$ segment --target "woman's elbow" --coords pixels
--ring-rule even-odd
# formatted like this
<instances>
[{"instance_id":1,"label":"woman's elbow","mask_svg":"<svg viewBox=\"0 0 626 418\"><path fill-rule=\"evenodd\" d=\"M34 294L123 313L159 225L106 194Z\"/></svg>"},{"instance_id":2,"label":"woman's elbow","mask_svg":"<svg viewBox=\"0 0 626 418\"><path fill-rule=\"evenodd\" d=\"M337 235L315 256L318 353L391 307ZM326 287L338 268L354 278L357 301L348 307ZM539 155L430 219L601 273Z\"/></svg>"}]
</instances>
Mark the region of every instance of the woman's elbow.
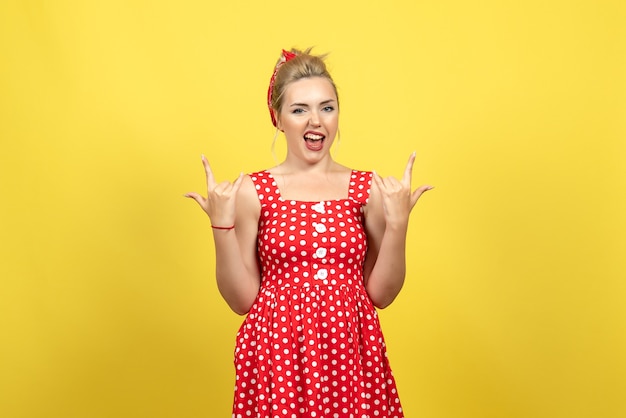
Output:
<instances>
[{"instance_id":1,"label":"woman's elbow","mask_svg":"<svg viewBox=\"0 0 626 418\"><path fill-rule=\"evenodd\" d=\"M247 315L253 305L253 301L251 302L240 300L236 300L238 301L229 301L227 302L231 310L237 314L241 316Z\"/></svg>"},{"instance_id":2,"label":"woman's elbow","mask_svg":"<svg viewBox=\"0 0 626 418\"><path fill-rule=\"evenodd\" d=\"M394 300L395 300L395 296L391 297L385 297L377 299L372 299L372 301L375 307L379 309L384 309L391 305Z\"/></svg>"},{"instance_id":3,"label":"woman's elbow","mask_svg":"<svg viewBox=\"0 0 626 418\"><path fill-rule=\"evenodd\" d=\"M223 298L227 303L231 310L237 314L242 316L248 313L252 307L256 299L257 293L251 292L247 295L235 294L231 294L227 293L220 289L220 294L221 292Z\"/></svg>"},{"instance_id":4,"label":"woman's elbow","mask_svg":"<svg viewBox=\"0 0 626 418\"><path fill-rule=\"evenodd\" d=\"M376 308L380 309L384 309L391 305L396 298L400 292L403 286L403 280L393 286L387 285L379 287L373 286L370 282L370 286L366 286L366 290L372 302Z\"/></svg>"},{"instance_id":5,"label":"woman's elbow","mask_svg":"<svg viewBox=\"0 0 626 418\"><path fill-rule=\"evenodd\" d=\"M238 315L243 316L247 315L250 309L243 309L239 307L236 307L231 305L230 307L232 311Z\"/></svg>"}]
</instances>

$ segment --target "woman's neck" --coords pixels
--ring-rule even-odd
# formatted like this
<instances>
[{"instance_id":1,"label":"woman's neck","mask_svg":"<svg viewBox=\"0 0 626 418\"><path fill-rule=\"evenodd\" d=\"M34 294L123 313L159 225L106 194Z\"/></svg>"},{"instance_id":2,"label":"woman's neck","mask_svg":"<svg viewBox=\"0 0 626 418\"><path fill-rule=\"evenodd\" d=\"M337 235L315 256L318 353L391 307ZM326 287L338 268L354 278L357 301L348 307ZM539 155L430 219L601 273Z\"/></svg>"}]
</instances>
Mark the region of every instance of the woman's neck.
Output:
<instances>
[{"instance_id":1,"label":"woman's neck","mask_svg":"<svg viewBox=\"0 0 626 418\"><path fill-rule=\"evenodd\" d=\"M335 171L341 171L346 168L337 163L329 156L329 157L321 161L312 164L299 160L293 160L288 158L273 169L272 171L278 174L286 175L293 174L323 174Z\"/></svg>"}]
</instances>

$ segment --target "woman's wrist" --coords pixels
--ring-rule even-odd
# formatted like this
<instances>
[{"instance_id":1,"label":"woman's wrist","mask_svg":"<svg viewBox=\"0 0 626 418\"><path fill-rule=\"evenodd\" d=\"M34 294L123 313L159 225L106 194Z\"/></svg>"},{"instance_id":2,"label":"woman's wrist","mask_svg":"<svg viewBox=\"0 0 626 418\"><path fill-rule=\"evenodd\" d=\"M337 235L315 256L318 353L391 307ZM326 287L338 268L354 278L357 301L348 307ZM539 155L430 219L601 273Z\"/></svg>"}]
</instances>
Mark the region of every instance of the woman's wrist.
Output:
<instances>
[{"instance_id":1,"label":"woman's wrist","mask_svg":"<svg viewBox=\"0 0 626 418\"><path fill-rule=\"evenodd\" d=\"M408 218L407 220L399 221L386 221L386 230L391 231L403 233L406 233L408 229Z\"/></svg>"},{"instance_id":2,"label":"woman's wrist","mask_svg":"<svg viewBox=\"0 0 626 418\"><path fill-rule=\"evenodd\" d=\"M235 226L234 224L230 226L221 226L211 225L211 228L217 230L231 230L235 228Z\"/></svg>"}]
</instances>

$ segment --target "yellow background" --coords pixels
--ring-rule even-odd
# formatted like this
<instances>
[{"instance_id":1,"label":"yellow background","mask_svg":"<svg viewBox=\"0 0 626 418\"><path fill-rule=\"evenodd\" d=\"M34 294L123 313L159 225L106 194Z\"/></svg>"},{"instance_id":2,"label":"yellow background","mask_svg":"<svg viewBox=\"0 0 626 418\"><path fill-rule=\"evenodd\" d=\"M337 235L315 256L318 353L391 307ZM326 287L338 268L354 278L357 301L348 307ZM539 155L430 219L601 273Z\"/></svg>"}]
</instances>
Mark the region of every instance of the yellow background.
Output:
<instances>
[{"instance_id":1,"label":"yellow background","mask_svg":"<svg viewBox=\"0 0 626 418\"><path fill-rule=\"evenodd\" d=\"M200 155L205 152L221 180L274 165L270 147L274 132L264 103L268 80L281 48L314 46L330 55L328 62L341 92L341 163L399 176L411 151L418 153L414 182L435 184L415 209L409 233L408 279L401 296L380 315L407 418L623 418L626 414L626 135L626 9L622 0L350 1L17 1L3 0L0 11L0 416L8 418L230 417L234 335L242 319L230 311L218 295L213 275L213 251L208 219L183 193L205 188Z\"/></svg>"}]
</instances>

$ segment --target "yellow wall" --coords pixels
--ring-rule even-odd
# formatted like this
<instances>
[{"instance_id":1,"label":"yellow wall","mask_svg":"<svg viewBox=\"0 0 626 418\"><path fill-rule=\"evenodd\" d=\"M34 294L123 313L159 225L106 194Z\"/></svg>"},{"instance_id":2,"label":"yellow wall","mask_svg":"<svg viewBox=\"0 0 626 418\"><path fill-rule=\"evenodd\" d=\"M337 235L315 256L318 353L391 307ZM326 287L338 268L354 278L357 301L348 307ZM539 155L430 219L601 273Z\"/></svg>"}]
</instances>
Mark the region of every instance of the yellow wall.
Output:
<instances>
[{"instance_id":1,"label":"yellow wall","mask_svg":"<svg viewBox=\"0 0 626 418\"><path fill-rule=\"evenodd\" d=\"M621 0L437 1L145 1L4 1L0 7L0 416L8 418L229 417L233 383L232 352L240 317L230 312L218 295L213 276L213 251L208 219L183 193L204 188L200 154L206 153L221 179L270 166L273 131L264 102L268 79L281 47L316 45L319 52L327 52L342 100L340 161L355 167L399 176L411 150L418 152L414 181L437 185L416 208L409 233L408 281L398 301L380 314L407 417L438 418L614 418L626 416L626 262L626 68L625 5Z\"/></svg>"}]
</instances>

